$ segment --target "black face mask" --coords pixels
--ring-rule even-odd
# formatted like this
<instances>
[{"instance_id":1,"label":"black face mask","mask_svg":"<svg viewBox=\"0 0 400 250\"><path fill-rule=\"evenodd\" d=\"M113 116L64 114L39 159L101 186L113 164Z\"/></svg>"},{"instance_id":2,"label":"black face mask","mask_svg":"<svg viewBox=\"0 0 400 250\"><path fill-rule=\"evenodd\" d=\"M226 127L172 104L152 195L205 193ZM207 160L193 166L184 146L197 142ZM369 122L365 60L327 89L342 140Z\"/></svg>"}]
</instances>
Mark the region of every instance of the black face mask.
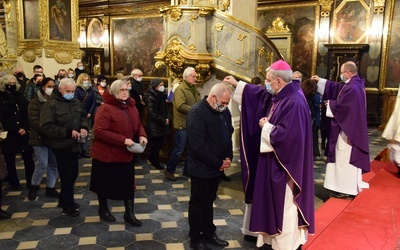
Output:
<instances>
[{"instance_id":1,"label":"black face mask","mask_svg":"<svg viewBox=\"0 0 400 250\"><path fill-rule=\"evenodd\" d=\"M8 92L13 94L14 93L16 92L16 85L14 85L6 84L5 87Z\"/></svg>"},{"instance_id":2,"label":"black face mask","mask_svg":"<svg viewBox=\"0 0 400 250\"><path fill-rule=\"evenodd\" d=\"M61 81L61 79L65 78L65 76L60 76L58 77Z\"/></svg>"},{"instance_id":3,"label":"black face mask","mask_svg":"<svg viewBox=\"0 0 400 250\"><path fill-rule=\"evenodd\" d=\"M15 74L16 76L16 77L20 78L24 76L24 73L23 72L19 72Z\"/></svg>"}]
</instances>

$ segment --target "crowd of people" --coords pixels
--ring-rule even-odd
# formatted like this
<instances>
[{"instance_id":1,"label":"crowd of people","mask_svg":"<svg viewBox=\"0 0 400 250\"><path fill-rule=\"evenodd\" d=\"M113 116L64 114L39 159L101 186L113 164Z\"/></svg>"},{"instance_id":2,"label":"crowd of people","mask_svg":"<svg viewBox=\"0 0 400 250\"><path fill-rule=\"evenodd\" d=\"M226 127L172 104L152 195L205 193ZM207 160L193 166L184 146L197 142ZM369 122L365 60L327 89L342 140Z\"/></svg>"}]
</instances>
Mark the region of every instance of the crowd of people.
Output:
<instances>
[{"instance_id":1,"label":"crowd of people","mask_svg":"<svg viewBox=\"0 0 400 250\"><path fill-rule=\"evenodd\" d=\"M223 172L231 167L233 156L232 135L234 131L229 104L231 100L238 103L240 110L240 152L243 187L246 205L242 231L262 249L300 249L307 240L307 236L314 233L314 188L313 159L321 157L318 135L321 131L322 145L327 163L325 186L335 197L344 198L353 197L369 186L361 178L362 173L370 171L364 85L354 62L344 62L340 68L343 84L314 76L303 81L301 73L292 70L288 63L280 59L266 69L264 82L258 77L252 78L251 84L236 80L233 76L228 76L213 86L208 94L201 98L197 85L196 68L188 67L183 71L182 80L167 95L166 82L159 78L152 78L147 91L142 88L143 71L135 68L128 77L121 76L110 84L104 74L91 79L79 62L76 69L60 69L54 79L45 76L41 65L35 65L32 79L26 78L23 69L16 68L13 75L3 75L0 79L0 131L7 131L7 137L1 141L1 152L8 174L6 180L13 191L22 189L16 170L16 154L22 154L29 200L35 200L45 172L47 176L45 196L58 199L58 205L67 216L74 217L79 216L79 204L74 202L74 184L78 175L79 158L92 158L92 170L90 180L90 190L97 194L99 205L98 214L103 221L116 222L108 207L108 199L123 200L125 206L124 221L139 228L143 223L134 215L135 174L134 165L148 143L148 160L154 168L161 169L167 181L176 181L176 168L187 148L182 175L191 178L191 194L189 205L190 248L208 250L208 244L227 248L228 242L218 237L213 222L213 204L221 180L231 181ZM165 167L161 164L160 153L166 138L173 133L174 139L173 150ZM0 209L0 219L9 219L11 214ZM59 193L54 186L59 177L61 186ZM88 139L91 130L94 136L90 149ZM171 115L168 105L171 101L173 106ZM325 148L325 137L329 138Z\"/></svg>"}]
</instances>

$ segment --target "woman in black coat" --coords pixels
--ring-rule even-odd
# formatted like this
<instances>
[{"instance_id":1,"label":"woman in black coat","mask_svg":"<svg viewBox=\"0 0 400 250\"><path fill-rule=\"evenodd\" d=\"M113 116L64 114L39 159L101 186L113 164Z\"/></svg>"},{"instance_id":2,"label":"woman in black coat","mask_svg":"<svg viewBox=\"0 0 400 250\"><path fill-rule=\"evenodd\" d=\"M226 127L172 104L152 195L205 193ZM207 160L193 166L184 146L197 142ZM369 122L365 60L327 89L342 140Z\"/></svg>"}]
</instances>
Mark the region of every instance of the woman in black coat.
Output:
<instances>
[{"instance_id":1,"label":"woman in black coat","mask_svg":"<svg viewBox=\"0 0 400 250\"><path fill-rule=\"evenodd\" d=\"M22 94L18 91L19 87L15 76L11 75L5 75L0 78L0 121L3 125L4 131L8 131L7 138L2 141L1 144L2 152L4 156L8 173L7 179L12 189L17 190L22 190L17 174L16 167L16 154L21 153L24 162L27 187L30 188L32 176L34 170L33 151L32 147L28 145L29 137L28 103Z\"/></svg>"},{"instance_id":2,"label":"woman in black coat","mask_svg":"<svg viewBox=\"0 0 400 250\"><path fill-rule=\"evenodd\" d=\"M159 158L159 153L163 145L166 136L171 133L170 126L170 121L171 119L168 113L165 90L163 80L156 78L151 81L149 90L145 97L146 107L148 108L147 127L147 133L149 137L150 149L150 154L148 159L153 166L158 169L164 169L164 167L160 165Z\"/></svg>"}]
</instances>

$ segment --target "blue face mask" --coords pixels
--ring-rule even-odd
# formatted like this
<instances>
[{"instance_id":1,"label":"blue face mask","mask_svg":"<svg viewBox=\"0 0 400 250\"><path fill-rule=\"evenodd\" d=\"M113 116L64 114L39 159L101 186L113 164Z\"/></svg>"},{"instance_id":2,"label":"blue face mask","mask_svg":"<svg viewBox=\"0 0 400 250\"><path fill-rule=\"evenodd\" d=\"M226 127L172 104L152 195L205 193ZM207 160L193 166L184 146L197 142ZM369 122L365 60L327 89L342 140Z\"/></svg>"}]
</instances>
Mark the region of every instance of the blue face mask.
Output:
<instances>
[{"instance_id":1,"label":"blue face mask","mask_svg":"<svg viewBox=\"0 0 400 250\"><path fill-rule=\"evenodd\" d=\"M67 100L72 100L74 97L74 93L66 93L62 95L64 96L63 97Z\"/></svg>"},{"instance_id":2,"label":"blue face mask","mask_svg":"<svg viewBox=\"0 0 400 250\"><path fill-rule=\"evenodd\" d=\"M272 91L271 84L270 83L266 81L265 84L266 89L272 96L274 94L273 89Z\"/></svg>"},{"instance_id":3,"label":"blue face mask","mask_svg":"<svg viewBox=\"0 0 400 250\"><path fill-rule=\"evenodd\" d=\"M344 77L341 73L340 75L340 79L343 81L345 81Z\"/></svg>"}]
</instances>

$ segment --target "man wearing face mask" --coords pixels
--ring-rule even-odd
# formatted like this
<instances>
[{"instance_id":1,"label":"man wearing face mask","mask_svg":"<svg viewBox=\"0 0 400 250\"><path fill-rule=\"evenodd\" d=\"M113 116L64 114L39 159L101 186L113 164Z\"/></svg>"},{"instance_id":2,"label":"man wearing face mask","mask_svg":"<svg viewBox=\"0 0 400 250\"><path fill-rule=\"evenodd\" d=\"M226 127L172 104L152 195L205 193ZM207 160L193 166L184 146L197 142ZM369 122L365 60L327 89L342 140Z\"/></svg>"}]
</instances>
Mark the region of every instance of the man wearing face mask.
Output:
<instances>
[{"instance_id":1,"label":"man wearing face mask","mask_svg":"<svg viewBox=\"0 0 400 250\"><path fill-rule=\"evenodd\" d=\"M20 87L18 91L23 94L25 93L25 88L26 90L27 83L29 80L25 75L23 69L18 67L14 69L14 75L16 78L21 87Z\"/></svg>"},{"instance_id":2,"label":"man wearing face mask","mask_svg":"<svg viewBox=\"0 0 400 250\"><path fill-rule=\"evenodd\" d=\"M80 101L74 98L74 94L76 87L74 80L69 78L63 78L58 87L54 89L49 99L43 104L40 115L40 129L44 135L48 137L49 145L53 152L56 158L59 176L61 183L61 189L58 207L63 208L63 213L71 217L79 216L79 204L74 203L74 184L78 175L78 161L81 150L80 144L77 139L85 139L88 135L88 121L86 118L86 113Z\"/></svg>"},{"instance_id":3,"label":"man wearing face mask","mask_svg":"<svg viewBox=\"0 0 400 250\"><path fill-rule=\"evenodd\" d=\"M131 73L131 77L129 78L131 85L130 96L135 100L136 104L136 106L139 112L140 118L142 118L143 109L145 105L145 103L143 97L144 96L143 89L141 81L142 83L143 72L139 69L133 69Z\"/></svg>"},{"instance_id":4,"label":"man wearing face mask","mask_svg":"<svg viewBox=\"0 0 400 250\"><path fill-rule=\"evenodd\" d=\"M218 188L220 180L220 172L230 168L233 155L231 138L234 130L232 124L231 113L227 108L232 96L232 91L230 86L225 83L217 83L211 89L208 96L206 96L189 110L186 121L187 125L188 140L187 151L187 170L191 178L191 195L189 203L189 224L190 228L189 235L191 240L190 247L196 250L206 250L210 249L207 244L214 245L220 247L226 247L230 244L226 241L218 238L216 234L216 227L213 222L213 203L216 198Z\"/></svg>"},{"instance_id":5,"label":"man wearing face mask","mask_svg":"<svg viewBox=\"0 0 400 250\"><path fill-rule=\"evenodd\" d=\"M257 247L264 249L299 249L307 240L307 234L314 234L314 192L312 127L309 107L297 81L292 81L292 71L290 65L282 60L278 60L266 69L266 85L269 86L270 92L251 84L247 84L241 81L237 82L232 76L227 76L224 80L236 88L233 100L242 105L241 118L241 156L242 178L245 195L246 208L242 231L246 235L257 236Z\"/></svg>"},{"instance_id":6,"label":"man wearing face mask","mask_svg":"<svg viewBox=\"0 0 400 250\"><path fill-rule=\"evenodd\" d=\"M43 79L43 75L41 74L35 74L31 81L28 85L25 91L24 95L28 102L30 102L38 91L39 91L41 83Z\"/></svg>"},{"instance_id":7,"label":"man wearing face mask","mask_svg":"<svg viewBox=\"0 0 400 250\"><path fill-rule=\"evenodd\" d=\"M85 73L84 67L82 62L78 62L77 65L77 66L74 71L75 71L75 79L77 79L81 73Z\"/></svg>"},{"instance_id":8,"label":"man wearing face mask","mask_svg":"<svg viewBox=\"0 0 400 250\"><path fill-rule=\"evenodd\" d=\"M340 198L350 198L355 196L364 189L369 188L369 184L362 181L362 174L370 171L370 165L368 135L368 131L366 113L366 101L364 80L359 77L356 63L349 61L342 64L340 68L340 78L345 84L323 79L315 75L311 78L318 81L318 92L323 95L323 99L326 100L326 116L330 118L330 126L328 134L328 144L325 154L327 157L326 175L324 183L324 187L333 191L332 196Z\"/></svg>"}]
</instances>

